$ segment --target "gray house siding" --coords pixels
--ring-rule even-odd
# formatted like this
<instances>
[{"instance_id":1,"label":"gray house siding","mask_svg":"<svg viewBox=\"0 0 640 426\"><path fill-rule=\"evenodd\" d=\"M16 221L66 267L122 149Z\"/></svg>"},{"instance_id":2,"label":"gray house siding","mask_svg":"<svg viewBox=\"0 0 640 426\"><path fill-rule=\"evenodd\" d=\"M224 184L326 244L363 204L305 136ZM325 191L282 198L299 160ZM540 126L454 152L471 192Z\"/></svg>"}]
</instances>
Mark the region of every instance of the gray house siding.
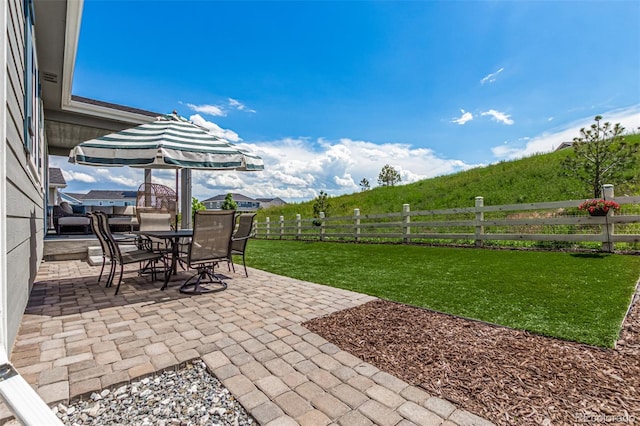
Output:
<instances>
[{"instance_id":1,"label":"gray house siding","mask_svg":"<svg viewBox=\"0 0 640 426\"><path fill-rule=\"evenodd\" d=\"M24 144L25 90L25 24L23 0L7 0L7 69L1 75L6 82L6 118L3 124L6 128L5 153L6 190L4 203L6 207L4 220L6 224L6 235L0 238L5 238L6 246L5 265L1 265L6 271L6 296L7 352L11 351L43 253L45 190L44 173L46 162L42 152L27 153ZM34 127L38 133L40 123L35 123ZM32 161L32 155L36 160L36 165Z\"/></svg>"}]
</instances>

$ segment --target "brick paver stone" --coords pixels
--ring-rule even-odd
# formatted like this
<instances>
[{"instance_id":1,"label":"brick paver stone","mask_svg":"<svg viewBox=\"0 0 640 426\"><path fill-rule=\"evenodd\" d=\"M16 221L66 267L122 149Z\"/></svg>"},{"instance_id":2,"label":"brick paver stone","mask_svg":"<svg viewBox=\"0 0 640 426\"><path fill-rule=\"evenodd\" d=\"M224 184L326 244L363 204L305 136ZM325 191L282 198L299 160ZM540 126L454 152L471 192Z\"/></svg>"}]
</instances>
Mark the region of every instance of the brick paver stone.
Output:
<instances>
[{"instance_id":1,"label":"brick paver stone","mask_svg":"<svg viewBox=\"0 0 640 426\"><path fill-rule=\"evenodd\" d=\"M261 404L268 401L269 399L263 392L256 388L254 391L248 393L237 398L244 408L248 410L251 410Z\"/></svg>"},{"instance_id":2,"label":"brick paver stone","mask_svg":"<svg viewBox=\"0 0 640 426\"><path fill-rule=\"evenodd\" d=\"M328 425L332 422L325 414L318 410L312 410L297 418L296 421L302 426L324 426Z\"/></svg>"},{"instance_id":3,"label":"brick paver stone","mask_svg":"<svg viewBox=\"0 0 640 426\"><path fill-rule=\"evenodd\" d=\"M445 420L431 411L424 408L411 401L408 401L399 407L397 412L404 417L414 423L421 426L438 426Z\"/></svg>"},{"instance_id":4,"label":"brick paver stone","mask_svg":"<svg viewBox=\"0 0 640 426\"><path fill-rule=\"evenodd\" d=\"M269 422L266 426L297 426L299 425L295 420L288 416L281 416Z\"/></svg>"},{"instance_id":5,"label":"brick paver stone","mask_svg":"<svg viewBox=\"0 0 640 426\"><path fill-rule=\"evenodd\" d=\"M101 389L101 382L99 378L93 378L78 382L70 382L69 397L71 399L85 396L90 394Z\"/></svg>"},{"instance_id":6,"label":"brick paver stone","mask_svg":"<svg viewBox=\"0 0 640 426\"><path fill-rule=\"evenodd\" d=\"M456 409L454 405L448 401L437 397L431 397L425 401L424 406L428 409L432 411L443 418L447 419Z\"/></svg>"},{"instance_id":7,"label":"brick paver stone","mask_svg":"<svg viewBox=\"0 0 640 426\"><path fill-rule=\"evenodd\" d=\"M308 400L312 400L326 392L316 384L312 382L305 382L294 389L299 394L304 398Z\"/></svg>"},{"instance_id":8,"label":"brick paver stone","mask_svg":"<svg viewBox=\"0 0 640 426\"><path fill-rule=\"evenodd\" d=\"M396 393L400 393L409 385L404 381L386 372L380 371L371 377L375 382Z\"/></svg>"},{"instance_id":9,"label":"brick paver stone","mask_svg":"<svg viewBox=\"0 0 640 426\"><path fill-rule=\"evenodd\" d=\"M338 378L334 376L330 373L324 370L316 369L307 374L308 378L317 384L323 389L328 390L340 384L341 382Z\"/></svg>"},{"instance_id":10,"label":"brick paver stone","mask_svg":"<svg viewBox=\"0 0 640 426\"><path fill-rule=\"evenodd\" d=\"M289 390L288 386L279 378L275 376L271 375L260 379L255 382L256 386L262 390L266 395L273 399L279 395Z\"/></svg>"},{"instance_id":11,"label":"brick paver stone","mask_svg":"<svg viewBox=\"0 0 640 426\"><path fill-rule=\"evenodd\" d=\"M249 380L245 377L241 375L237 375L222 381L225 386L231 393L237 396L242 396L256 390L256 386Z\"/></svg>"},{"instance_id":12,"label":"brick paver stone","mask_svg":"<svg viewBox=\"0 0 640 426\"><path fill-rule=\"evenodd\" d=\"M37 391L41 398L48 404L52 404L60 402L67 402L69 398L69 381L61 381L59 382L41 386L37 389Z\"/></svg>"},{"instance_id":13,"label":"brick paver stone","mask_svg":"<svg viewBox=\"0 0 640 426\"><path fill-rule=\"evenodd\" d=\"M493 426L494 424L480 417L465 410L457 409L450 415L449 420L461 426Z\"/></svg>"},{"instance_id":14,"label":"brick paver stone","mask_svg":"<svg viewBox=\"0 0 640 426\"><path fill-rule=\"evenodd\" d=\"M396 408L406 401L404 398L384 387L376 384L365 391L366 395L372 398L390 408Z\"/></svg>"},{"instance_id":15,"label":"brick paver stone","mask_svg":"<svg viewBox=\"0 0 640 426\"><path fill-rule=\"evenodd\" d=\"M374 400L369 400L360 406L358 409L361 413L377 424L384 426L392 426L402 420L402 417L394 411Z\"/></svg>"},{"instance_id":16,"label":"brick paver stone","mask_svg":"<svg viewBox=\"0 0 640 426\"><path fill-rule=\"evenodd\" d=\"M260 424L266 424L271 421L283 415L284 413L280 407L271 401L267 401L256 407L249 412Z\"/></svg>"},{"instance_id":17,"label":"brick paver stone","mask_svg":"<svg viewBox=\"0 0 640 426\"><path fill-rule=\"evenodd\" d=\"M338 418L350 410L348 406L335 397L329 394L325 393L318 396L312 400L313 405L318 409L327 415L330 419L336 419Z\"/></svg>"},{"instance_id":18,"label":"brick paver stone","mask_svg":"<svg viewBox=\"0 0 640 426\"><path fill-rule=\"evenodd\" d=\"M309 402L293 391L290 391L278 396L275 401L283 410L286 414L292 417L298 417L313 409L313 408Z\"/></svg>"},{"instance_id":19,"label":"brick paver stone","mask_svg":"<svg viewBox=\"0 0 640 426\"><path fill-rule=\"evenodd\" d=\"M338 422L340 426L366 426L373 425L370 419L369 419L357 411L350 411L340 418Z\"/></svg>"},{"instance_id":20,"label":"brick paver stone","mask_svg":"<svg viewBox=\"0 0 640 426\"><path fill-rule=\"evenodd\" d=\"M403 390L400 394L403 397L408 400L417 403L418 405L422 405L432 396L423 390L414 386L409 386Z\"/></svg>"},{"instance_id":21,"label":"brick paver stone","mask_svg":"<svg viewBox=\"0 0 640 426\"><path fill-rule=\"evenodd\" d=\"M347 384L344 383L337 386L330 390L330 393L343 402L352 408L356 408L370 399L363 393L358 390Z\"/></svg>"},{"instance_id":22,"label":"brick paver stone","mask_svg":"<svg viewBox=\"0 0 640 426\"><path fill-rule=\"evenodd\" d=\"M220 351L216 351L203 355L202 359L210 370L212 370L222 366L230 363L230 361L226 355Z\"/></svg>"}]
</instances>

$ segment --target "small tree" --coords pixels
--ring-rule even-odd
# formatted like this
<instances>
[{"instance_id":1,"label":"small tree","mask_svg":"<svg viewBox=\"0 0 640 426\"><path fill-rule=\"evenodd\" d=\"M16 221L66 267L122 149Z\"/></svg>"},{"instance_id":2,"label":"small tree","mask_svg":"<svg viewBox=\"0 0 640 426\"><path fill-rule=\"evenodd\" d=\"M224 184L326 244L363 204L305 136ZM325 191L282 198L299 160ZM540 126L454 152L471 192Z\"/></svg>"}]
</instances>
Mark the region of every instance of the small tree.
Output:
<instances>
[{"instance_id":1,"label":"small tree","mask_svg":"<svg viewBox=\"0 0 640 426\"><path fill-rule=\"evenodd\" d=\"M361 191L365 191L370 189L370 183L366 177L362 179L359 184L361 188Z\"/></svg>"},{"instance_id":2,"label":"small tree","mask_svg":"<svg viewBox=\"0 0 640 426\"><path fill-rule=\"evenodd\" d=\"M328 216L328 212L330 208L329 197L327 193L321 190L318 196L314 200L313 207L313 211L314 219L313 223L318 226L320 225L320 212L324 212L326 217Z\"/></svg>"},{"instance_id":3,"label":"small tree","mask_svg":"<svg viewBox=\"0 0 640 426\"><path fill-rule=\"evenodd\" d=\"M608 121L601 125L602 116L597 115L594 122L589 129L581 128L579 137L574 138L573 149L574 155L566 158L562 163L565 174L576 177L589 186L594 198L602 198L602 184L607 183L619 183L623 178L624 171L635 163L634 155L638 149L638 145L627 145L622 135L624 128L618 123L612 126Z\"/></svg>"},{"instance_id":4,"label":"small tree","mask_svg":"<svg viewBox=\"0 0 640 426\"><path fill-rule=\"evenodd\" d=\"M401 177L398 171L393 167L387 164L382 168L378 178L378 184L382 186L393 186L397 183L401 182Z\"/></svg>"},{"instance_id":5,"label":"small tree","mask_svg":"<svg viewBox=\"0 0 640 426\"><path fill-rule=\"evenodd\" d=\"M206 206L200 201L195 197L192 197L192 211L194 215L196 211L205 210L206 210Z\"/></svg>"},{"instance_id":6,"label":"small tree","mask_svg":"<svg viewBox=\"0 0 640 426\"><path fill-rule=\"evenodd\" d=\"M225 199L221 207L222 210L237 210L238 207L236 202L233 199L233 195L229 192L225 197Z\"/></svg>"}]
</instances>

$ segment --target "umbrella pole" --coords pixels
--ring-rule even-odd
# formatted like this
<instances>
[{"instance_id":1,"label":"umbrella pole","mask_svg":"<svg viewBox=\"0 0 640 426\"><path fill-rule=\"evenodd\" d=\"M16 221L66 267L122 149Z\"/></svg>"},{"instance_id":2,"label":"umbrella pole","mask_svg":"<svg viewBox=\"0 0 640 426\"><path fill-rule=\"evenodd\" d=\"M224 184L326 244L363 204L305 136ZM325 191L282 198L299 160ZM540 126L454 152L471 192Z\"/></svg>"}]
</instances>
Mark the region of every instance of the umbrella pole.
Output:
<instances>
[{"instance_id":1,"label":"umbrella pole","mask_svg":"<svg viewBox=\"0 0 640 426\"><path fill-rule=\"evenodd\" d=\"M175 205L175 228L177 231L178 227L178 222L179 200L178 191L179 193L178 170L180 170L176 168L175 173L175 186L176 190L175 192L176 196Z\"/></svg>"}]
</instances>

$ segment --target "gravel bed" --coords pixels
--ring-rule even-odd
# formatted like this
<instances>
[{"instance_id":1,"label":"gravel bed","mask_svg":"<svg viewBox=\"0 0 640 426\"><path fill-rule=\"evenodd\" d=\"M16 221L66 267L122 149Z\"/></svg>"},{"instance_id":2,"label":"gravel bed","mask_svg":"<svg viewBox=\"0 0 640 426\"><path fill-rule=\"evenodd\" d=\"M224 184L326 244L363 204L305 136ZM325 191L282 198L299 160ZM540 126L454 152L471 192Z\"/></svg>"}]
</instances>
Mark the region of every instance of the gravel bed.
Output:
<instances>
[{"instance_id":1,"label":"gravel bed","mask_svg":"<svg viewBox=\"0 0 640 426\"><path fill-rule=\"evenodd\" d=\"M106 389L99 393L93 393L88 399L76 401L69 405L59 404L52 409L65 425L145 425L163 426L254 425L258 424L215 377L208 372L204 363L197 359L178 371L166 371L154 377L148 377L114 389Z\"/></svg>"}]
</instances>

